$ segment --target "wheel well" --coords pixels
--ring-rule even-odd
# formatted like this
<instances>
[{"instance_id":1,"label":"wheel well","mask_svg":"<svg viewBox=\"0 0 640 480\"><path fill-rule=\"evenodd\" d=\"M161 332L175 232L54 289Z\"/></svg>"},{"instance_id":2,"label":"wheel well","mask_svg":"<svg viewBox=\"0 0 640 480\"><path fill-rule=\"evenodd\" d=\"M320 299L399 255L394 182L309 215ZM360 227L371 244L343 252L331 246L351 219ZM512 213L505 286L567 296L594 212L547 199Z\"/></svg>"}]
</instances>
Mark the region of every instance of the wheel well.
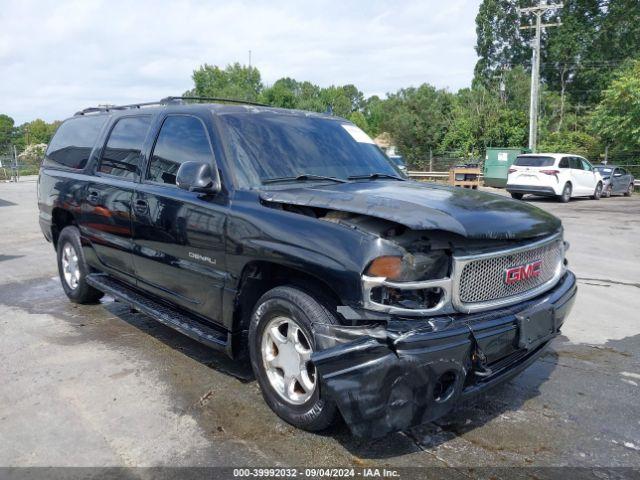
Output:
<instances>
[{"instance_id":1,"label":"wheel well","mask_svg":"<svg viewBox=\"0 0 640 480\"><path fill-rule=\"evenodd\" d=\"M240 285L235 301L233 322L235 329L247 329L255 304L263 294L275 287L285 285L294 286L310 294L324 305L331 312L336 315L336 307L341 304L339 297L329 285L308 273L289 267L269 262L257 262L249 263L243 270L239 284Z\"/></svg>"},{"instance_id":2,"label":"wheel well","mask_svg":"<svg viewBox=\"0 0 640 480\"><path fill-rule=\"evenodd\" d=\"M76 221L72 214L68 211L61 208L54 208L52 214L52 224L51 228L52 232L52 241L55 249L57 246L57 241L61 231L67 226L72 225L76 225Z\"/></svg>"}]
</instances>

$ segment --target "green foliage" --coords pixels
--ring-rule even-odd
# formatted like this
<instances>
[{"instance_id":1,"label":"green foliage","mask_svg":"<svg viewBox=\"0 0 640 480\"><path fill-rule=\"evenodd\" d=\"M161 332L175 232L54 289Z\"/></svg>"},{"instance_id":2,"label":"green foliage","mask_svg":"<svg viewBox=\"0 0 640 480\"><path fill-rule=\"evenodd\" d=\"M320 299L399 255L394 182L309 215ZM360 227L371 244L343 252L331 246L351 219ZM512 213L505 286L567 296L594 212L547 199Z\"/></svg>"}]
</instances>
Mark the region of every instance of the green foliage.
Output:
<instances>
[{"instance_id":1,"label":"green foliage","mask_svg":"<svg viewBox=\"0 0 640 480\"><path fill-rule=\"evenodd\" d=\"M592 119L594 128L601 137L608 143L613 143L615 148L624 151L640 151L640 60L635 60L622 67L608 88L604 91L602 100L595 110Z\"/></svg>"},{"instance_id":2,"label":"green foliage","mask_svg":"<svg viewBox=\"0 0 640 480\"><path fill-rule=\"evenodd\" d=\"M184 93L187 96L203 96L236 99L250 101L257 101L263 87L259 70L254 67L244 66L237 63L227 65L223 70L219 67L206 64L203 65L193 72L192 78L194 82L194 88Z\"/></svg>"},{"instance_id":3,"label":"green foliage","mask_svg":"<svg viewBox=\"0 0 640 480\"><path fill-rule=\"evenodd\" d=\"M14 129L14 119L4 114L0 114L0 151L4 150L11 142L12 137Z\"/></svg>"},{"instance_id":4,"label":"green foliage","mask_svg":"<svg viewBox=\"0 0 640 480\"><path fill-rule=\"evenodd\" d=\"M385 113L380 124L384 130L389 132L402 153L413 166L424 166L428 160L429 151L437 149L447 130L451 113L453 95L443 90L438 90L429 84L424 84L417 88L412 87L400 90L394 94L390 94L385 102Z\"/></svg>"}]
</instances>

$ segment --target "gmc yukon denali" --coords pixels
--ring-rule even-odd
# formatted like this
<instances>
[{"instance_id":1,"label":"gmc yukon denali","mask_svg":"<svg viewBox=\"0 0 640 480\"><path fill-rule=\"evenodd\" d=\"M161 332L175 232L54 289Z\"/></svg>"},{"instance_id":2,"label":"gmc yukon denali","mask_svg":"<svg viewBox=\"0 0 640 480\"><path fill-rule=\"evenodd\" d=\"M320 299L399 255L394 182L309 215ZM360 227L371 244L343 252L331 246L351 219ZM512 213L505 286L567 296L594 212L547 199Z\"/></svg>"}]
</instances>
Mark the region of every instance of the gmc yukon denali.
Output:
<instances>
[{"instance_id":1,"label":"gmc yukon denali","mask_svg":"<svg viewBox=\"0 0 640 480\"><path fill-rule=\"evenodd\" d=\"M341 416L355 435L374 437L436 419L463 402L518 374L539 357L562 326L576 295L576 278L567 268L562 226L557 218L536 207L499 195L409 181L360 128L343 119L321 114L221 101L212 104L173 97L151 104L85 109L62 123L48 147L38 182L39 219L43 233L56 249L62 288L73 303L96 303L105 294L211 347L250 362L266 402L284 420L300 428L317 432Z\"/></svg>"}]
</instances>

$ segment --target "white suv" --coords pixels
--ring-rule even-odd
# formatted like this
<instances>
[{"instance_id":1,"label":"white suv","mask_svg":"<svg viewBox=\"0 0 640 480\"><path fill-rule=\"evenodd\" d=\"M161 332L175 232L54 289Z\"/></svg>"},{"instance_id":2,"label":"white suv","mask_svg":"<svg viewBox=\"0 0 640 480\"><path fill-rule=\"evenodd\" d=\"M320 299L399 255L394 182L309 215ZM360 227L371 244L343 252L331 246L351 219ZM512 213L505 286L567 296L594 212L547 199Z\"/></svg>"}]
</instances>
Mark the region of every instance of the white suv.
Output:
<instances>
[{"instance_id":1,"label":"white suv","mask_svg":"<svg viewBox=\"0 0 640 480\"><path fill-rule=\"evenodd\" d=\"M596 200L600 198L603 186L603 182L599 172L584 158L579 156L570 154L545 153L543 154L527 154L518 156L509 170L506 189L514 199L521 199L526 194L557 197L562 202L568 202L572 197L589 196Z\"/></svg>"}]
</instances>

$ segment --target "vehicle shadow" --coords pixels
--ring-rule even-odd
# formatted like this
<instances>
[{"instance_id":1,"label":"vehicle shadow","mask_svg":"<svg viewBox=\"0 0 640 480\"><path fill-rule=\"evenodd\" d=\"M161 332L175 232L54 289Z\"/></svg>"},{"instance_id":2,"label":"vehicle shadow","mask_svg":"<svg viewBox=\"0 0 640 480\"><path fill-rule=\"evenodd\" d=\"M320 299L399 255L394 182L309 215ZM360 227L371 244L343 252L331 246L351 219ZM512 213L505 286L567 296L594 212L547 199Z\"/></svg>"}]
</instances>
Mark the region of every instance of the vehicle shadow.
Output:
<instances>
[{"instance_id":1,"label":"vehicle shadow","mask_svg":"<svg viewBox=\"0 0 640 480\"><path fill-rule=\"evenodd\" d=\"M254 380L254 375L248 362L242 362L231 359L223 352L208 347L184 335L144 314L133 311L119 302L111 301L103 302L101 306L117 317L144 333L153 337L169 347L210 368L225 374L230 375L244 383Z\"/></svg>"}]
</instances>

